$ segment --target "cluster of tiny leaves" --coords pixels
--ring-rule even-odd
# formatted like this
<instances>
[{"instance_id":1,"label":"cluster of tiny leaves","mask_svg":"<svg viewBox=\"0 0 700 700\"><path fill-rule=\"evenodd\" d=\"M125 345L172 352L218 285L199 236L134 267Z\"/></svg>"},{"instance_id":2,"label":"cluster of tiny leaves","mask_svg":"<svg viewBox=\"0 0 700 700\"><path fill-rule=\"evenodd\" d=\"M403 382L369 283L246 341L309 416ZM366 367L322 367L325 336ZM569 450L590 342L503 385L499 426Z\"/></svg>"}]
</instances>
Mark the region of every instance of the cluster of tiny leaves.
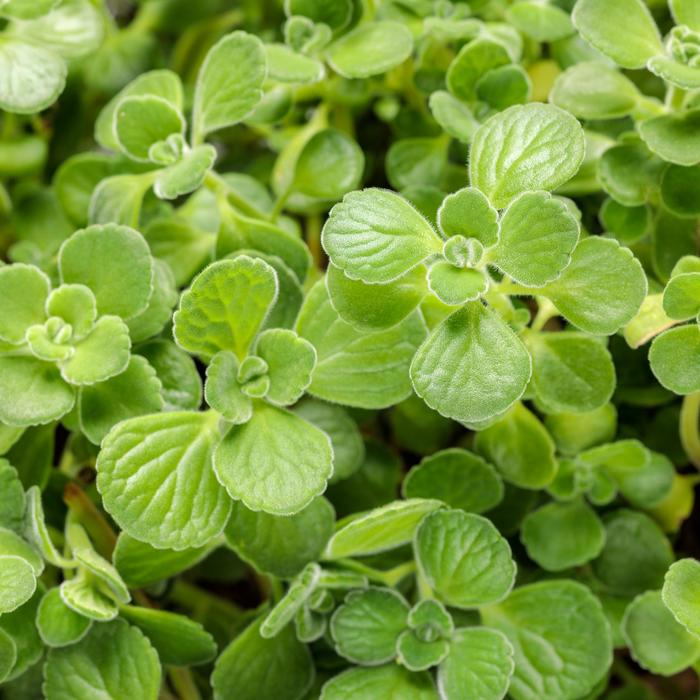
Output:
<instances>
[{"instance_id":1,"label":"cluster of tiny leaves","mask_svg":"<svg viewBox=\"0 0 700 700\"><path fill-rule=\"evenodd\" d=\"M694 495L700 463L700 3L696 0L128 0L0 0L0 696L9 700L650 700L696 693L700 656L700 568Z\"/></svg>"}]
</instances>

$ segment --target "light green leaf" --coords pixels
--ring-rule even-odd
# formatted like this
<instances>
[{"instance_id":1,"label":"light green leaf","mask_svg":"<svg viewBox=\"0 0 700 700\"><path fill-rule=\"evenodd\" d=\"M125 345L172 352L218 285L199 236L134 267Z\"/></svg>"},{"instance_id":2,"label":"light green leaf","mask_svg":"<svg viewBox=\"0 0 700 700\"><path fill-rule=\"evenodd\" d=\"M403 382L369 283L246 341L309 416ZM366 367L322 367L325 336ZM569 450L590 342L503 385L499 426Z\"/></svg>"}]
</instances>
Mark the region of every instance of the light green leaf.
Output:
<instances>
[{"instance_id":1,"label":"light green leaf","mask_svg":"<svg viewBox=\"0 0 700 700\"><path fill-rule=\"evenodd\" d=\"M649 354L649 359L652 371L662 386L678 394L686 395L700 390L700 363L697 359L700 355L700 329L696 323L669 329L654 339Z\"/></svg>"},{"instance_id":2,"label":"light green leaf","mask_svg":"<svg viewBox=\"0 0 700 700\"><path fill-rule=\"evenodd\" d=\"M153 263L147 243L138 231L125 226L108 224L93 226L77 231L60 247L58 264L62 282L84 284L94 293L99 314L112 314L126 319L134 316L146 309L153 289Z\"/></svg>"},{"instance_id":3,"label":"light green leaf","mask_svg":"<svg viewBox=\"0 0 700 700\"><path fill-rule=\"evenodd\" d=\"M11 671L5 680L9 681L20 676L29 668L38 662L44 651L44 647L35 625L36 613L42 594L39 588L29 601L11 613L5 613L0 616L0 631L11 639L15 648L15 660Z\"/></svg>"},{"instance_id":4,"label":"light green leaf","mask_svg":"<svg viewBox=\"0 0 700 700\"><path fill-rule=\"evenodd\" d=\"M331 304L343 321L348 323L360 331L376 331L394 326L406 318L421 302L427 291L425 268L420 264L395 280L385 284L366 284L359 280L354 280L350 278L338 268L331 264L328 268L325 279Z\"/></svg>"},{"instance_id":5,"label":"light green leaf","mask_svg":"<svg viewBox=\"0 0 700 700\"><path fill-rule=\"evenodd\" d=\"M573 412L578 413L592 411L606 404L612 396L616 382L615 369L612 358L605 345L595 339L578 333L562 332L558 333L539 333L528 336L527 345L532 355L533 365L532 386L540 403L551 413Z\"/></svg>"},{"instance_id":6,"label":"light green leaf","mask_svg":"<svg viewBox=\"0 0 700 700\"><path fill-rule=\"evenodd\" d=\"M514 106L492 117L479 128L473 139L469 163L471 184L481 190L496 208L504 208L522 193L536 189L551 191L564 184L576 174L584 158L585 144L583 131L577 120L568 113L551 105L533 103L523 106Z\"/></svg>"},{"instance_id":7,"label":"light green leaf","mask_svg":"<svg viewBox=\"0 0 700 700\"><path fill-rule=\"evenodd\" d=\"M119 105L125 98L135 96L152 96L159 97L165 100L178 110L183 108L183 90L181 81L178 75L170 70L161 69L144 72L129 83L108 102L99 114L95 123L95 140L104 148L115 151L119 151L119 146L114 129L115 120L114 115Z\"/></svg>"},{"instance_id":8,"label":"light green leaf","mask_svg":"<svg viewBox=\"0 0 700 700\"><path fill-rule=\"evenodd\" d=\"M413 673L396 664L388 664L377 668L352 668L338 675L326 682L322 689L320 700L356 700L360 698L394 698L404 700L439 700L431 675L427 672Z\"/></svg>"},{"instance_id":9,"label":"light green leaf","mask_svg":"<svg viewBox=\"0 0 700 700\"><path fill-rule=\"evenodd\" d=\"M0 267L0 298L2 302L0 317L0 340L13 344L23 343L27 329L33 325L43 323L46 319L45 304L50 291L50 280L41 270L31 265L16 263Z\"/></svg>"},{"instance_id":10,"label":"light green leaf","mask_svg":"<svg viewBox=\"0 0 700 700\"><path fill-rule=\"evenodd\" d=\"M219 479L231 497L241 501L250 509L278 515L292 515L300 511L325 490L326 484L333 471L331 442L322 431L290 412L258 401L254 406L253 415L248 423L232 427L214 452L214 468Z\"/></svg>"},{"instance_id":11,"label":"light green leaf","mask_svg":"<svg viewBox=\"0 0 700 700\"><path fill-rule=\"evenodd\" d=\"M221 260L210 265L195 278L190 288L182 296L179 309L174 315L174 336L179 345L190 352L210 358L220 350L232 350L242 360L246 355L254 338L260 329L270 308L277 296L277 281L274 269L264 261L246 256L240 256L234 259Z\"/></svg>"},{"instance_id":12,"label":"light green leaf","mask_svg":"<svg viewBox=\"0 0 700 700\"><path fill-rule=\"evenodd\" d=\"M35 577L39 577L42 573L44 569L44 562L38 551L21 537L14 531L4 528L0 528L0 556L9 556L18 557L22 559L31 566Z\"/></svg>"},{"instance_id":13,"label":"light green leaf","mask_svg":"<svg viewBox=\"0 0 700 700\"><path fill-rule=\"evenodd\" d=\"M131 227L139 226L140 215L144 197L153 184L158 171L151 171L138 175L117 175L103 179L93 192L90 201L88 216L89 221L94 224L103 224L116 223Z\"/></svg>"},{"instance_id":14,"label":"light green leaf","mask_svg":"<svg viewBox=\"0 0 700 700\"><path fill-rule=\"evenodd\" d=\"M46 302L46 314L50 317L55 316L60 318L72 327L72 338L81 339L90 332L97 317L96 301L93 292L83 284L65 284L52 291Z\"/></svg>"},{"instance_id":15,"label":"light green leaf","mask_svg":"<svg viewBox=\"0 0 700 700\"><path fill-rule=\"evenodd\" d=\"M70 384L83 386L105 381L126 371L129 364L131 342L127 325L120 317L110 315L99 318L88 335L75 344L72 356L59 363L62 378Z\"/></svg>"},{"instance_id":16,"label":"light green leaf","mask_svg":"<svg viewBox=\"0 0 700 700\"><path fill-rule=\"evenodd\" d=\"M503 482L492 465L473 453L460 448L450 448L436 453L424 459L407 474L402 487L405 498L426 498L439 500L453 508L475 513L482 513L496 506L503 497Z\"/></svg>"},{"instance_id":17,"label":"light green leaf","mask_svg":"<svg viewBox=\"0 0 700 700\"><path fill-rule=\"evenodd\" d=\"M272 638L263 638L260 634L261 618L251 624L231 642L217 659L211 679L215 700L227 700L235 696L239 700L259 700L263 698L274 698L278 700L300 700L310 688L314 677L314 668L311 655L306 646L297 640L292 626L287 626Z\"/></svg>"},{"instance_id":18,"label":"light green leaf","mask_svg":"<svg viewBox=\"0 0 700 700\"><path fill-rule=\"evenodd\" d=\"M672 85L682 89L694 90L700 87L700 71L697 67L678 62L679 61L668 56L659 55L651 58L647 64L647 69L664 80Z\"/></svg>"},{"instance_id":19,"label":"light green leaf","mask_svg":"<svg viewBox=\"0 0 700 700\"><path fill-rule=\"evenodd\" d=\"M221 532L229 516L231 504L223 488L216 479L212 467L212 452L219 439L216 413L170 412L128 419L114 427L103 441L97 461L97 484L106 509L127 533L140 540L161 548L184 549L203 545Z\"/></svg>"},{"instance_id":20,"label":"light green leaf","mask_svg":"<svg viewBox=\"0 0 700 700\"><path fill-rule=\"evenodd\" d=\"M490 71L511 63L511 58L505 46L500 42L485 38L478 38L464 45L449 67L446 76L447 87L452 95L465 102L474 102L476 97L475 91L479 79Z\"/></svg>"},{"instance_id":21,"label":"light green leaf","mask_svg":"<svg viewBox=\"0 0 700 700\"><path fill-rule=\"evenodd\" d=\"M52 541L46 524L41 497L41 492L38 486L34 485L27 490L26 498L27 503L24 534L26 538L41 554L47 562L59 568L69 568L76 565L74 562L62 556L58 551Z\"/></svg>"},{"instance_id":22,"label":"light green leaf","mask_svg":"<svg viewBox=\"0 0 700 700\"><path fill-rule=\"evenodd\" d=\"M201 144L185 153L181 159L158 173L153 185L155 195L162 199L171 200L198 189L202 184L207 174L214 164L217 155L214 147L208 144Z\"/></svg>"},{"instance_id":23,"label":"light green leaf","mask_svg":"<svg viewBox=\"0 0 700 700\"><path fill-rule=\"evenodd\" d=\"M268 78L285 83L294 83L305 84L317 82L323 78L325 72L323 64L311 57L298 53L284 44L274 43L265 45L268 74Z\"/></svg>"},{"instance_id":24,"label":"light green leaf","mask_svg":"<svg viewBox=\"0 0 700 700\"><path fill-rule=\"evenodd\" d=\"M558 278L571 261L571 256L579 237L579 222L565 203L545 192L526 192L513 201L503 215L500 226L500 236L497 244L487 257L506 274L519 283L531 287L540 287Z\"/></svg>"},{"instance_id":25,"label":"light green leaf","mask_svg":"<svg viewBox=\"0 0 700 700\"><path fill-rule=\"evenodd\" d=\"M498 218L498 212L492 207L484 194L475 188L467 187L445 197L438 211L438 225L442 233L448 238L459 235L465 238L473 238L481 242L485 249L497 244L499 231Z\"/></svg>"},{"instance_id":26,"label":"light green leaf","mask_svg":"<svg viewBox=\"0 0 700 700\"><path fill-rule=\"evenodd\" d=\"M138 347L138 352L146 358L151 366L155 369L162 386L161 391L164 402L164 410L170 411L179 410L196 410L200 405L202 398L202 384L196 365L190 356L170 341L164 340L155 340Z\"/></svg>"},{"instance_id":27,"label":"light green leaf","mask_svg":"<svg viewBox=\"0 0 700 700\"><path fill-rule=\"evenodd\" d=\"M0 527L20 531L23 523L26 509L24 487L18 476L17 470L5 459L0 459L0 492L4 496L0 500Z\"/></svg>"},{"instance_id":28,"label":"light green leaf","mask_svg":"<svg viewBox=\"0 0 700 700\"><path fill-rule=\"evenodd\" d=\"M219 40L209 51L199 71L195 93L192 120L193 141L196 146L208 133L234 124L242 120L251 113L262 97L262 86L267 70L264 44L256 37L241 31L235 31Z\"/></svg>"},{"instance_id":29,"label":"light green leaf","mask_svg":"<svg viewBox=\"0 0 700 700\"><path fill-rule=\"evenodd\" d=\"M641 0L621 0L612 6L605 0L579 0L576 5L572 17L574 24L585 40L622 67L630 69L644 68L649 58L664 52L659 31L646 4Z\"/></svg>"},{"instance_id":30,"label":"light green leaf","mask_svg":"<svg viewBox=\"0 0 700 700\"><path fill-rule=\"evenodd\" d=\"M627 608L622 623L622 632L633 659L641 666L652 673L664 676L672 676L686 669L700 658L700 640L685 629L674 617L670 610L663 604L661 591L648 591L637 596Z\"/></svg>"},{"instance_id":31,"label":"light green leaf","mask_svg":"<svg viewBox=\"0 0 700 700\"><path fill-rule=\"evenodd\" d=\"M75 399L74 390L62 380L58 369L52 364L29 357L16 357L0 356L0 398L0 421L6 424L16 426L26 426L48 423L61 417L72 409Z\"/></svg>"},{"instance_id":32,"label":"light green leaf","mask_svg":"<svg viewBox=\"0 0 700 700\"><path fill-rule=\"evenodd\" d=\"M374 21L357 27L332 44L327 53L327 58L332 68L345 78L365 78L384 73L404 62L411 55L413 48L413 37L404 24L392 21Z\"/></svg>"},{"instance_id":33,"label":"light green leaf","mask_svg":"<svg viewBox=\"0 0 700 700\"><path fill-rule=\"evenodd\" d=\"M334 521L334 510L325 498L319 497L293 516L277 516L250 510L240 503L234 503L232 514L225 531L227 541L240 557L251 564L259 571L283 578L289 578L300 573L305 565L319 559L322 552L333 531Z\"/></svg>"},{"instance_id":34,"label":"light green leaf","mask_svg":"<svg viewBox=\"0 0 700 700\"><path fill-rule=\"evenodd\" d=\"M332 306L324 284L321 280L309 292L299 315L296 331L316 348L317 362L308 393L328 401L364 408L385 408L406 398L411 392L408 368L416 350L425 337L425 325L419 313L413 313L392 328L372 333L361 332L341 319Z\"/></svg>"},{"instance_id":35,"label":"light green leaf","mask_svg":"<svg viewBox=\"0 0 700 700\"><path fill-rule=\"evenodd\" d=\"M484 517L459 510L442 510L426 516L417 530L414 542L415 557L421 573L438 598L449 605L460 608L472 608L501 600L508 595L514 583L516 570L509 545L491 522Z\"/></svg>"},{"instance_id":36,"label":"light green leaf","mask_svg":"<svg viewBox=\"0 0 700 700\"><path fill-rule=\"evenodd\" d=\"M507 636L515 651L515 670L508 693L515 700L557 700L584 697L606 673L612 661L612 646L609 627L599 602L587 588L573 581L562 580L541 582L518 588L505 602L480 610L484 624L502 631Z\"/></svg>"},{"instance_id":37,"label":"light green leaf","mask_svg":"<svg viewBox=\"0 0 700 700\"><path fill-rule=\"evenodd\" d=\"M676 114L670 114L652 118L641 122L638 128L640 136L651 151L665 161L684 166L690 166L700 163L700 138L697 133L700 126L700 109L692 109Z\"/></svg>"},{"instance_id":38,"label":"light green leaf","mask_svg":"<svg viewBox=\"0 0 700 700\"><path fill-rule=\"evenodd\" d=\"M62 649L53 649L49 652L44 672L44 690L47 700L93 700L101 695L112 698L138 698L142 700L157 700L161 681L161 671L158 655L142 632L120 620L109 623L93 625L89 633L78 643Z\"/></svg>"},{"instance_id":39,"label":"light green leaf","mask_svg":"<svg viewBox=\"0 0 700 700\"><path fill-rule=\"evenodd\" d=\"M37 583L34 569L31 563L20 556L14 555L7 555L3 553L0 557L0 614L12 612L28 601L36 591Z\"/></svg>"},{"instance_id":40,"label":"light green leaf","mask_svg":"<svg viewBox=\"0 0 700 700\"><path fill-rule=\"evenodd\" d=\"M612 593L629 596L638 594L650 589L657 589L661 587L666 571L673 561L673 551L667 538L655 521L643 513L626 509L620 509L609 513L604 518L606 533L606 542L601 554L593 563L593 570L596 576Z\"/></svg>"},{"instance_id":41,"label":"light green leaf","mask_svg":"<svg viewBox=\"0 0 700 700\"><path fill-rule=\"evenodd\" d=\"M149 149L155 144L166 139L172 134L184 134L185 126L184 118L180 112L172 103L161 97L153 95L128 96L120 101L114 113L113 131L120 148L128 157L141 162L149 162Z\"/></svg>"},{"instance_id":42,"label":"light green leaf","mask_svg":"<svg viewBox=\"0 0 700 700\"><path fill-rule=\"evenodd\" d=\"M603 151L597 160L597 178L605 191L618 202L626 206L642 206L655 196L665 164L658 158L640 141L631 141L622 144L610 146Z\"/></svg>"},{"instance_id":43,"label":"light green leaf","mask_svg":"<svg viewBox=\"0 0 700 700\"><path fill-rule=\"evenodd\" d=\"M182 615L167 611L135 606L123 606L120 611L120 615L144 633L156 650L161 663L178 666L200 665L212 660L216 655L217 647L214 638L203 628L201 624Z\"/></svg>"},{"instance_id":44,"label":"light green leaf","mask_svg":"<svg viewBox=\"0 0 700 700\"><path fill-rule=\"evenodd\" d=\"M673 16L677 25L686 25L691 29L695 31L700 31L700 7L692 0L669 0L669 5Z\"/></svg>"},{"instance_id":45,"label":"light green leaf","mask_svg":"<svg viewBox=\"0 0 700 700\"><path fill-rule=\"evenodd\" d=\"M295 616L310 599L319 584L321 570L317 563L309 563L298 576L293 579L285 594L276 604L264 619L260 628L260 635L264 638L271 638L276 636L293 620Z\"/></svg>"},{"instance_id":46,"label":"light green leaf","mask_svg":"<svg viewBox=\"0 0 700 700\"><path fill-rule=\"evenodd\" d=\"M330 628L337 653L354 663L369 666L381 665L395 658L398 638L403 631L407 629L409 606L399 594L389 589L371 587L367 590L350 592L341 606L336 610L331 619Z\"/></svg>"},{"instance_id":47,"label":"light green leaf","mask_svg":"<svg viewBox=\"0 0 700 700\"><path fill-rule=\"evenodd\" d=\"M84 570L79 570L78 574L69 580L65 580L60 585L60 593L62 601L75 613L99 622L111 621L117 617L119 610L117 601L100 587L96 579L92 578L89 573Z\"/></svg>"},{"instance_id":48,"label":"light green leaf","mask_svg":"<svg viewBox=\"0 0 700 700\"><path fill-rule=\"evenodd\" d=\"M185 571L199 562L209 553L210 548L205 547L191 548L179 550L165 549L157 549L148 544L135 539L121 531L118 537L113 557L115 566L126 584L132 588L142 588L171 577Z\"/></svg>"},{"instance_id":49,"label":"light green leaf","mask_svg":"<svg viewBox=\"0 0 700 700\"><path fill-rule=\"evenodd\" d=\"M44 643L50 647L58 647L67 646L81 640L88 632L92 624L92 620L79 614L67 606L63 601L58 586L49 590L42 598L37 611L36 623L38 631Z\"/></svg>"},{"instance_id":50,"label":"light green leaf","mask_svg":"<svg viewBox=\"0 0 700 700\"><path fill-rule=\"evenodd\" d=\"M664 171L661 182L661 194L664 205L675 214L682 217L695 217L700 215L700 165L686 167L675 165L669 165Z\"/></svg>"},{"instance_id":51,"label":"light green leaf","mask_svg":"<svg viewBox=\"0 0 700 700\"><path fill-rule=\"evenodd\" d=\"M153 291L146 309L136 316L130 318L127 322L131 339L135 343L139 343L160 333L170 320L173 308L178 300L179 294L176 288L173 274L166 263L158 259L154 259Z\"/></svg>"},{"instance_id":52,"label":"light green leaf","mask_svg":"<svg viewBox=\"0 0 700 700\"><path fill-rule=\"evenodd\" d=\"M646 295L647 281L641 265L628 248L621 247L616 240L590 236L580 241L573 252L572 261L559 278L542 289L541 293L550 299L565 318L580 329L593 334L610 335L616 332L636 315Z\"/></svg>"},{"instance_id":53,"label":"light green leaf","mask_svg":"<svg viewBox=\"0 0 700 700\"><path fill-rule=\"evenodd\" d=\"M461 306L468 302L476 300L488 290L488 281L481 270L458 267L445 260L439 260L430 266L428 273L428 285L430 290L441 302L450 306Z\"/></svg>"},{"instance_id":54,"label":"light green leaf","mask_svg":"<svg viewBox=\"0 0 700 700\"><path fill-rule=\"evenodd\" d=\"M405 630L399 637L397 644L397 659L399 663L411 671L415 672L424 671L439 664L448 656L450 649L449 641L444 638L439 638L432 641L425 641L418 636L414 630Z\"/></svg>"},{"instance_id":55,"label":"light green leaf","mask_svg":"<svg viewBox=\"0 0 700 700\"><path fill-rule=\"evenodd\" d=\"M321 401L308 396L293 407L292 411L327 434L331 441L334 456L333 461L334 471L329 483L333 483L349 477L360 469L365 457L365 447L362 436L356 423L341 406Z\"/></svg>"},{"instance_id":56,"label":"light green leaf","mask_svg":"<svg viewBox=\"0 0 700 700\"><path fill-rule=\"evenodd\" d=\"M60 3L60 0L6 0L2 6L2 14L6 16L25 20L34 19L48 13Z\"/></svg>"},{"instance_id":57,"label":"light green leaf","mask_svg":"<svg viewBox=\"0 0 700 700\"><path fill-rule=\"evenodd\" d=\"M554 442L538 418L519 402L500 420L477 434L475 442L476 450L481 454L499 470L506 481L526 489L540 489L551 483L557 473L557 465Z\"/></svg>"},{"instance_id":58,"label":"light green leaf","mask_svg":"<svg viewBox=\"0 0 700 700\"><path fill-rule=\"evenodd\" d=\"M444 138L416 137L399 139L392 144L387 152L385 163L386 175L392 187L397 190L403 190L413 187L431 187L443 179L447 166L447 153L448 143Z\"/></svg>"},{"instance_id":59,"label":"light green leaf","mask_svg":"<svg viewBox=\"0 0 700 700\"><path fill-rule=\"evenodd\" d=\"M439 90L432 93L429 100L429 106L433 117L447 134L464 143L470 142L479 124L468 106L445 90Z\"/></svg>"},{"instance_id":60,"label":"light green leaf","mask_svg":"<svg viewBox=\"0 0 700 700\"><path fill-rule=\"evenodd\" d=\"M539 42L553 42L564 38L574 33L574 29L569 16L567 12L557 6L538 2L534 0L527 0L514 3L506 12L506 16L510 23L527 36Z\"/></svg>"},{"instance_id":61,"label":"light green leaf","mask_svg":"<svg viewBox=\"0 0 700 700\"><path fill-rule=\"evenodd\" d=\"M322 236L323 246L334 265L344 271L347 276L371 284L390 282L399 278L432 254L441 251L442 243L430 224L412 205L399 195L387 190L371 188L347 194L341 203L334 206L323 229Z\"/></svg>"},{"instance_id":62,"label":"light green leaf","mask_svg":"<svg viewBox=\"0 0 700 700\"><path fill-rule=\"evenodd\" d=\"M682 559L672 564L665 576L662 591L663 601L678 622L696 637L700 637L700 563L693 559Z\"/></svg>"},{"instance_id":63,"label":"light green leaf","mask_svg":"<svg viewBox=\"0 0 700 700\"><path fill-rule=\"evenodd\" d=\"M51 105L58 97L64 89L67 72L66 63L50 49L4 34L0 43L0 109L15 113L28 114L39 112Z\"/></svg>"},{"instance_id":64,"label":"light green leaf","mask_svg":"<svg viewBox=\"0 0 700 700\"><path fill-rule=\"evenodd\" d=\"M476 422L486 420L501 414L523 395L531 374L531 360L522 342L498 315L478 302L472 302L447 318L432 332L418 350L411 365L410 374L415 391L431 407L445 416L464 422Z\"/></svg>"},{"instance_id":65,"label":"light green leaf","mask_svg":"<svg viewBox=\"0 0 700 700\"><path fill-rule=\"evenodd\" d=\"M341 525L328 543L324 555L328 559L336 559L373 554L396 548L411 541L418 526L426 514L442 507L441 501L419 498L406 500L394 502L360 515Z\"/></svg>"},{"instance_id":66,"label":"light green leaf","mask_svg":"<svg viewBox=\"0 0 700 700\"><path fill-rule=\"evenodd\" d=\"M253 407L252 399L242 391L242 387L238 380L239 369L240 365L235 354L229 351L219 351L212 359L206 370L205 397L207 403L227 420L237 424L244 423L251 419Z\"/></svg>"},{"instance_id":67,"label":"light green leaf","mask_svg":"<svg viewBox=\"0 0 700 700\"><path fill-rule=\"evenodd\" d=\"M574 501L567 503L552 502L529 514L522 523L521 538L530 558L547 571L561 571L583 565L599 555L603 547L605 539L605 530L600 520L592 509L583 501Z\"/></svg>"},{"instance_id":68,"label":"light green leaf","mask_svg":"<svg viewBox=\"0 0 700 700\"><path fill-rule=\"evenodd\" d=\"M5 632L0 629L0 682L4 682L11 672L17 660L17 648L12 638Z\"/></svg>"},{"instance_id":69,"label":"light green leaf","mask_svg":"<svg viewBox=\"0 0 700 700\"><path fill-rule=\"evenodd\" d=\"M451 641L449 655L438 669L437 682L442 697L446 700L459 700L464 697L473 697L482 700L501 700L505 697L514 668L513 647L503 633L487 628L468 628L457 630Z\"/></svg>"},{"instance_id":70,"label":"light green leaf","mask_svg":"<svg viewBox=\"0 0 700 700\"><path fill-rule=\"evenodd\" d=\"M283 329L271 329L263 332L256 341L255 354L263 359L268 364L269 389L265 398L272 403L281 406L291 405L299 399L311 382L313 370L316 364L316 350L308 341L298 336L294 331Z\"/></svg>"}]
</instances>

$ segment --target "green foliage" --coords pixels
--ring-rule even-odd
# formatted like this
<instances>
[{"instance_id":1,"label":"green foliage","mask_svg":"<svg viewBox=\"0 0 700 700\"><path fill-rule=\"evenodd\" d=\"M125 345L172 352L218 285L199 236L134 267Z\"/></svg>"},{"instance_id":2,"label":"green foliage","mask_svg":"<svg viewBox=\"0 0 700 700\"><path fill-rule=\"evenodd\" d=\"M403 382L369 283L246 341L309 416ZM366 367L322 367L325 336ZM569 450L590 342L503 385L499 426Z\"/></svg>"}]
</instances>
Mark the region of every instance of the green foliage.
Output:
<instances>
[{"instance_id":1,"label":"green foliage","mask_svg":"<svg viewBox=\"0 0 700 700\"><path fill-rule=\"evenodd\" d=\"M700 17L697 0L284 0L276 3L214 0L0 0L0 694L1 698L285 700L640 700L687 696L700 663L700 554L693 536L695 469L700 467L700 136Z\"/></svg>"}]
</instances>

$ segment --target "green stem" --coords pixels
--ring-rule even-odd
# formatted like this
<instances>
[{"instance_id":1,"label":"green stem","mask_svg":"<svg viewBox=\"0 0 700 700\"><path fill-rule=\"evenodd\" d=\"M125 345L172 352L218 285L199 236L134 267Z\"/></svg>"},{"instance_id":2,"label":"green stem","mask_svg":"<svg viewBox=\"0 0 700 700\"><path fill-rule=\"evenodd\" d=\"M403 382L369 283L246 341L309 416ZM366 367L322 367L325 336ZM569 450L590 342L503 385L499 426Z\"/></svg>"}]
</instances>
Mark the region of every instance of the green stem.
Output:
<instances>
[{"instance_id":1,"label":"green stem","mask_svg":"<svg viewBox=\"0 0 700 700\"><path fill-rule=\"evenodd\" d=\"M690 461L696 468L700 469L700 434L699 430L700 408L700 391L684 397L682 405L680 419L680 437L682 445Z\"/></svg>"},{"instance_id":2,"label":"green stem","mask_svg":"<svg viewBox=\"0 0 700 700\"><path fill-rule=\"evenodd\" d=\"M266 215L251 205L234 191L229 186L217 173L210 171L206 176L203 185L217 196L223 199L243 214L258 219L267 219Z\"/></svg>"},{"instance_id":3,"label":"green stem","mask_svg":"<svg viewBox=\"0 0 700 700\"><path fill-rule=\"evenodd\" d=\"M117 536L104 516L81 488L76 483L68 483L64 489L64 501L77 521L84 526L99 553L110 560L117 540Z\"/></svg>"},{"instance_id":4,"label":"green stem","mask_svg":"<svg viewBox=\"0 0 700 700\"><path fill-rule=\"evenodd\" d=\"M179 696L180 700L202 700L202 697L194 682L192 675L189 669L184 667L168 667L167 672L172 686Z\"/></svg>"},{"instance_id":5,"label":"green stem","mask_svg":"<svg viewBox=\"0 0 700 700\"><path fill-rule=\"evenodd\" d=\"M270 221L275 222L282 212L287 201L289 197L292 193L292 183L290 183L286 190L279 196L269 217Z\"/></svg>"},{"instance_id":6,"label":"green stem","mask_svg":"<svg viewBox=\"0 0 700 700\"><path fill-rule=\"evenodd\" d=\"M316 265L319 269L323 269L324 255L321 244L321 239L322 221L320 215L314 214L308 216L306 220L306 241L314 261Z\"/></svg>"},{"instance_id":7,"label":"green stem","mask_svg":"<svg viewBox=\"0 0 700 700\"><path fill-rule=\"evenodd\" d=\"M538 309L537 313L531 325L531 329L538 332L542 330L548 321L552 318L558 315L558 311L552 302L548 299L544 297L537 297Z\"/></svg>"},{"instance_id":8,"label":"green stem","mask_svg":"<svg viewBox=\"0 0 700 700\"><path fill-rule=\"evenodd\" d=\"M379 570L352 559L340 559L334 562L335 564L364 575L370 580L391 587L393 587L406 576L415 572L416 566L413 560L406 562L386 571Z\"/></svg>"},{"instance_id":9,"label":"green stem","mask_svg":"<svg viewBox=\"0 0 700 700\"><path fill-rule=\"evenodd\" d=\"M509 280L505 279L503 281L495 285L494 286L496 291L503 294L511 296L533 296L535 292L532 288L517 284Z\"/></svg>"}]
</instances>

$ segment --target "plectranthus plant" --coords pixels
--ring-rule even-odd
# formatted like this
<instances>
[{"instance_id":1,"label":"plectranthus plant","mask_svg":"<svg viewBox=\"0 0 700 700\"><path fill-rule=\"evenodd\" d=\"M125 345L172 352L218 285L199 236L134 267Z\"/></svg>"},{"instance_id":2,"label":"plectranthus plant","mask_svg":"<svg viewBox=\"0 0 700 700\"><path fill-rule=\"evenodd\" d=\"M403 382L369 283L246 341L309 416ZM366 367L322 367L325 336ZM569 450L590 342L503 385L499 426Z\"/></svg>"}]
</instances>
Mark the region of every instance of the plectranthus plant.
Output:
<instances>
[{"instance_id":1,"label":"plectranthus plant","mask_svg":"<svg viewBox=\"0 0 700 700\"><path fill-rule=\"evenodd\" d=\"M695 494L700 464L700 4L693 0L371 0L0 0L0 699L5 700L673 700L700 697L700 548Z\"/></svg>"}]
</instances>

